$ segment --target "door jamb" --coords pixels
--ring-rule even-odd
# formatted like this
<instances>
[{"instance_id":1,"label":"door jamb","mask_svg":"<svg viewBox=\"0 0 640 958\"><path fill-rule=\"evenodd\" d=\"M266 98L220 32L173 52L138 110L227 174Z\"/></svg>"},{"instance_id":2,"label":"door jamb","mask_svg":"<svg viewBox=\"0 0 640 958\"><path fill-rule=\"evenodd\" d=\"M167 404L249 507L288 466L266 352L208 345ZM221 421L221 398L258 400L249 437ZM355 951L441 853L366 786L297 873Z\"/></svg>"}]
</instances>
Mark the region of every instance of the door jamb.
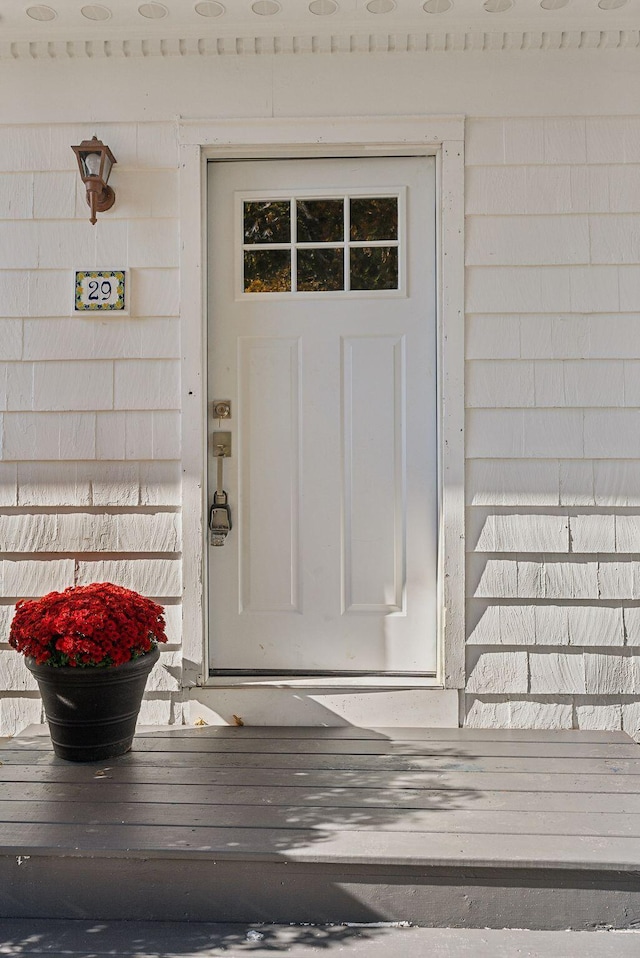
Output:
<instances>
[{"instance_id":1,"label":"door jamb","mask_svg":"<svg viewBox=\"0 0 640 958\"><path fill-rule=\"evenodd\" d=\"M180 184L182 387L183 630L183 688L207 685L208 663L205 551L207 503L206 496L207 400L206 379L207 275L206 242L207 219L206 168L208 159L296 158L304 157L436 155L436 209L438 369L439 503L439 595L440 621L438 625L439 672L437 686L452 689L464 688L465 599L464 478L464 118L460 116L302 118L184 121L179 124Z\"/></svg>"}]
</instances>

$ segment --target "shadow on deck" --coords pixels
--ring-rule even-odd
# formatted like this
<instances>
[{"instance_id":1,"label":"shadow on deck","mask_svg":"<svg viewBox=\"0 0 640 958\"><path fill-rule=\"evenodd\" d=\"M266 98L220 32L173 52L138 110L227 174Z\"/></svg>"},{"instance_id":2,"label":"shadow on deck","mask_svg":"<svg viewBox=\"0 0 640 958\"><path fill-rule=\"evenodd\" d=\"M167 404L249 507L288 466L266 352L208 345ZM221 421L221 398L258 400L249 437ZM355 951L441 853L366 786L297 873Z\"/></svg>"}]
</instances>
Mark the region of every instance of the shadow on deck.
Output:
<instances>
[{"instance_id":1,"label":"shadow on deck","mask_svg":"<svg viewBox=\"0 0 640 958\"><path fill-rule=\"evenodd\" d=\"M404 921L431 927L577 929L634 927L640 912L640 750L624 733L433 729L208 727L142 729L130 754L106 763L76 765L54 758L47 736L31 730L3 744L0 754L0 916L4 918L295 923L372 923ZM336 929L325 938L327 950L341 943Z\"/></svg>"}]
</instances>

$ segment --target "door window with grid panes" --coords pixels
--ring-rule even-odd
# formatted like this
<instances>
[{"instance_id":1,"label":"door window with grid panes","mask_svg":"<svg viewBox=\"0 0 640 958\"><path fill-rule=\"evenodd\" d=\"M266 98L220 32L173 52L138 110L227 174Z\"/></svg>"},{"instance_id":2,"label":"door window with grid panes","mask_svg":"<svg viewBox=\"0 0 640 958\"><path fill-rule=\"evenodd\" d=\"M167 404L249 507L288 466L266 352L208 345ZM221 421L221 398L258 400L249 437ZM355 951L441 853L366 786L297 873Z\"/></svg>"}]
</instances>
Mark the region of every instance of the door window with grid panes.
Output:
<instances>
[{"instance_id":1,"label":"door window with grid panes","mask_svg":"<svg viewBox=\"0 0 640 958\"><path fill-rule=\"evenodd\" d=\"M243 294L319 294L377 292L397 294L403 290L402 273L403 248L401 240L404 224L404 191L400 189L392 195L351 194L340 196L300 196L242 197L239 218L242 228L242 249L241 288Z\"/></svg>"}]
</instances>

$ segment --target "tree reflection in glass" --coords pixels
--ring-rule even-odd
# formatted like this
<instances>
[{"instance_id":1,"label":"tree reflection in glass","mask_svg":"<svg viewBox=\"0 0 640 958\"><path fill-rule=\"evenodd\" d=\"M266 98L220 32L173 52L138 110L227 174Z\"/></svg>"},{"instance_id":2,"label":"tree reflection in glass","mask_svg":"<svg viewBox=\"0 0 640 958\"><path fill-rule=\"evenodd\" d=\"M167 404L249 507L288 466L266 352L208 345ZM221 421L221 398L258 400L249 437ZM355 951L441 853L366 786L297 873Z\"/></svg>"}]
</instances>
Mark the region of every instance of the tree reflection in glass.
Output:
<instances>
[{"instance_id":1,"label":"tree reflection in glass","mask_svg":"<svg viewBox=\"0 0 640 958\"><path fill-rule=\"evenodd\" d=\"M350 240L355 241L397 240L398 236L398 203L396 197L369 197L365 198L350 198Z\"/></svg>"},{"instance_id":2,"label":"tree reflection in glass","mask_svg":"<svg viewBox=\"0 0 640 958\"><path fill-rule=\"evenodd\" d=\"M350 274L352 290L390 290L398 288L398 247L352 247L350 251Z\"/></svg>"},{"instance_id":3,"label":"tree reflection in glass","mask_svg":"<svg viewBox=\"0 0 640 958\"><path fill-rule=\"evenodd\" d=\"M272 201L244 202L244 244L289 243L291 238L290 219L290 201Z\"/></svg>"},{"instance_id":4,"label":"tree reflection in glass","mask_svg":"<svg viewBox=\"0 0 640 958\"><path fill-rule=\"evenodd\" d=\"M265 250L245 251L244 258L244 291L249 293L264 292L291 292L291 267L290 250L284 250Z\"/></svg>"},{"instance_id":5,"label":"tree reflection in glass","mask_svg":"<svg viewBox=\"0 0 640 958\"><path fill-rule=\"evenodd\" d=\"M301 291L335 291L344 289L344 257L343 248L334 249L330 248L316 248L314 249L299 249L297 256L297 288Z\"/></svg>"},{"instance_id":6,"label":"tree reflection in glass","mask_svg":"<svg viewBox=\"0 0 640 958\"><path fill-rule=\"evenodd\" d=\"M354 291L377 291L398 289L399 278L398 259L398 196L352 197L346 198L304 198L277 200L244 201L243 217L244 255L244 292L336 292L347 288ZM345 253L348 249L349 284L345 285ZM292 256L296 257L296 281L292 280ZM295 218L292 224L292 204Z\"/></svg>"},{"instance_id":7,"label":"tree reflection in glass","mask_svg":"<svg viewBox=\"0 0 640 958\"><path fill-rule=\"evenodd\" d=\"M301 199L296 201L297 239L298 243L307 242L317 243L344 242L344 201L332 199L323 200L305 200Z\"/></svg>"}]
</instances>

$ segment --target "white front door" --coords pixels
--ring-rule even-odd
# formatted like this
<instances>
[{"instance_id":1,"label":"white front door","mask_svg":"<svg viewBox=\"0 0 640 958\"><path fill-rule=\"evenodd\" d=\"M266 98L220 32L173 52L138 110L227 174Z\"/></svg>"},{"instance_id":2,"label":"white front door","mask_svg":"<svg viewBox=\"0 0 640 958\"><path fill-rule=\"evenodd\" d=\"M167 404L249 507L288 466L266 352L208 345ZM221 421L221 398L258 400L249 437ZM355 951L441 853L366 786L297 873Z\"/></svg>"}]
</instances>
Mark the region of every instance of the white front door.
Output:
<instances>
[{"instance_id":1,"label":"white front door","mask_svg":"<svg viewBox=\"0 0 640 958\"><path fill-rule=\"evenodd\" d=\"M435 674L437 661L437 528L438 518L435 281L435 162L430 157L229 161L209 163L209 452L208 497L211 505L217 482L216 448L223 432L231 432L231 457L224 460L223 480L234 527L222 544L208 547L210 674ZM215 401L230 401L230 418L215 420L211 410Z\"/></svg>"}]
</instances>

